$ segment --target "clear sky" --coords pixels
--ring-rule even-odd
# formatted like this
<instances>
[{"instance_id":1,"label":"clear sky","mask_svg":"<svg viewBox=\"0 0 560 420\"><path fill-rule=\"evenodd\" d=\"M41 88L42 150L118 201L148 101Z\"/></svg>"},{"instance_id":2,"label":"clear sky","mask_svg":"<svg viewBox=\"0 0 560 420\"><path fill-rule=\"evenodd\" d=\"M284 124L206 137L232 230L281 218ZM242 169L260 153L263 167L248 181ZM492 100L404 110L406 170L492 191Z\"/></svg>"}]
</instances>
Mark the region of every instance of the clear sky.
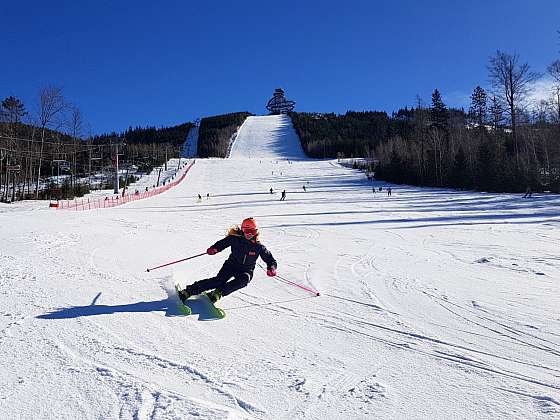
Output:
<instances>
[{"instance_id":1,"label":"clear sky","mask_svg":"<svg viewBox=\"0 0 560 420\"><path fill-rule=\"evenodd\" d=\"M56 1L49 2L32 0L27 2L3 1L0 10L1 51L0 97L12 95L21 98L30 111L37 110L38 90L45 85L62 86L66 98L78 106L93 133L123 130L129 126L169 126L207 116L230 112L247 111L260 115L266 113L265 105L276 87L284 88L287 97L296 101L296 111L344 113L348 110L383 110L390 112L406 105L413 105L417 94L429 103L432 90L438 88L449 106L468 106L470 93L477 84L488 86L486 62L497 49L518 53L535 71L544 72L548 64L560 57L560 0L384 1L218 1Z\"/></svg>"}]
</instances>

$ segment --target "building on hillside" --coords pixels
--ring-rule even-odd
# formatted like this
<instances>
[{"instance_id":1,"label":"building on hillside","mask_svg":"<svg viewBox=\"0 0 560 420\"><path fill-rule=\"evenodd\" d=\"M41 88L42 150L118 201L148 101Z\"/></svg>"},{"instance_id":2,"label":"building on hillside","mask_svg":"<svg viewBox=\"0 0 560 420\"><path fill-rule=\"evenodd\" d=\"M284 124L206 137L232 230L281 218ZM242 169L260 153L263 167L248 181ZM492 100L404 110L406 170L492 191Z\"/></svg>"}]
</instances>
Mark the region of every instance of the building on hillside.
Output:
<instances>
[{"instance_id":1,"label":"building on hillside","mask_svg":"<svg viewBox=\"0 0 560 420\"><path fill-rule=\"evenodd\" d=\"M295 106L295 101L287 100L284 94L283 88L276 88L272 98L268 102L266 106L267 110L269 110L271 114L284 114L292 111Z\"/></svg>"}]
</instances>

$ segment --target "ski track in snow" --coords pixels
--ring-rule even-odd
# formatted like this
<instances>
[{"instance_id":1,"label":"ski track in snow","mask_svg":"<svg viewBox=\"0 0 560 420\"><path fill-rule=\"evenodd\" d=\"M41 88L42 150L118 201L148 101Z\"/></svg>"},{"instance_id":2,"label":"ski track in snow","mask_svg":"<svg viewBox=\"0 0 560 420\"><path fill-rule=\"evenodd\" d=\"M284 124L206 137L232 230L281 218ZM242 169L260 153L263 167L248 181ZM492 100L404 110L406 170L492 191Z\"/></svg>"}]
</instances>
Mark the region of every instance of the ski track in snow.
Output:
<instances>
[{"instance_id":1,"label":"ski track in snow","mask_svg":"<svg viewBox=\"0 0 560 420\"><path fill-rule=\"evenodd\" d=\"M250 118L239 134L230 159L199 159L183 183L161 195L114 208L82 212L52 211L35 202L0 208L0 222L5 233L0 251L0 347L3 373L0 383L0 418L121 418L130 419L206 418L251 419L487 418L548 419L560 416L560 257L557 248L560 197L547 194L526 201L513 194L492 194L394 186L392 198L370 189L387 184L367 181L362 172L342 167L336 162L305 159L287 117ZM260 222L264 242L278 260L281 277L321 291L320 298L266 275L261 262L249 286L221 300L228 317L220 321L209 321L199 314L179 316L172 283L184 284L216 274L228 253L206 256L146 274L145 268L201 252L222 236L228 227L252 215ZM278 201L282 189L287 189L287 201Z\"/></svg>"}]
</instances>

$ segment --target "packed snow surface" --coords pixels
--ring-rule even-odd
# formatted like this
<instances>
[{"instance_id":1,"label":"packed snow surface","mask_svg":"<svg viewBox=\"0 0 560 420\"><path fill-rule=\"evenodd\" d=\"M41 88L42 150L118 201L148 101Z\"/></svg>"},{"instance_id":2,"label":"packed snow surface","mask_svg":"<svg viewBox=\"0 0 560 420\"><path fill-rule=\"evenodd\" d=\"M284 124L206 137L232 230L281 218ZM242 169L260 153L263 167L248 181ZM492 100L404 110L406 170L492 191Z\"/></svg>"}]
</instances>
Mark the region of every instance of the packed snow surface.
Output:
<instances>
[{"instance_id":1,"label":"packed snow surface","mask_svg":"<svg viewBox=\"0 0 560 420\"><path fill-rule=\"evenodd\" d=\"M301 146L299 139L290 119L288 115L271 115L258 117L254 116L248 117L240 128L236 139L232 147L230 154L231 159L268 159L305 160L306 158Z\"/></svg>"},{"instance_id":2,"label":"packed snow surface","mask_svg":"<svg viewBox=\"0 0 560 420\"><path fill-rule=\"evenodd\" d=\"M0 205L0 418L5 419L359 419L551 419L560 417L560 200L557 195L537 195L528 200L514 194L493 194L395 186L388 197L385 183L368 181L363 173L340 166L336 161L303 160L287 117L265 117L249 120L239 134L230 159L199 159L181 184L161 195L109 209L75 212L49 209L41 202ZM268 278L259 266L249 286L220 300L228 316L222 320L212 320L201 310L188 317L179 315L173 282L184 284L216 274L229 252L208 255L147 273L145 269L205 251L229 226L253 215L261 225L262 240L278 261L278 274L284 279L320 291L319 298L280 279ZM287 190L287 200L279 201L279 190ZM250 150L250 159L239 158Z\"/></svg>"}]
</instances>

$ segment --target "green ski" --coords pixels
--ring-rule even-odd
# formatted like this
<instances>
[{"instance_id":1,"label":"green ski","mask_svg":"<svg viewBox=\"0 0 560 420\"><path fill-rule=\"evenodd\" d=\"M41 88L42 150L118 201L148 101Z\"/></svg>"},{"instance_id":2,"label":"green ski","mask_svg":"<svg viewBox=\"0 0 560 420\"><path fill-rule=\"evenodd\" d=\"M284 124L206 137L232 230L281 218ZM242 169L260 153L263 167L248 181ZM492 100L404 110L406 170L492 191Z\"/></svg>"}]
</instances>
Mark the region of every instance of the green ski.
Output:
<instances>
[{"instance_id":1,"label":"green ski","mask_svg":"<svg viewBox=\"0 0 560 420\"><path fill-rule=\"evenodd\" d=\"M184 302L178 297L178 301L177 305L180 312L185 315L192 315L192 310L187 302L194 301L200 302L209 307L209 309L214 318L221 319L225 318L226 315L224 310L218 307L212 302L206 291L200 295L191 297ZM175 288L178 294L181 289L179 285L175 283Z\"/></svg>"},{"instance_id":2,"label":"green ski","mask_svg":"<svg viewBox=\"0 0 560 420\"><path fill-rule=\"evenodd\" d=\"M210 299L207 293L205 292L201 295L205 296L207 301L210 306L215 317L221 319L225 318L226 314L224 310L223 309L216 306Z\"/></svg>"}]
</instances>

